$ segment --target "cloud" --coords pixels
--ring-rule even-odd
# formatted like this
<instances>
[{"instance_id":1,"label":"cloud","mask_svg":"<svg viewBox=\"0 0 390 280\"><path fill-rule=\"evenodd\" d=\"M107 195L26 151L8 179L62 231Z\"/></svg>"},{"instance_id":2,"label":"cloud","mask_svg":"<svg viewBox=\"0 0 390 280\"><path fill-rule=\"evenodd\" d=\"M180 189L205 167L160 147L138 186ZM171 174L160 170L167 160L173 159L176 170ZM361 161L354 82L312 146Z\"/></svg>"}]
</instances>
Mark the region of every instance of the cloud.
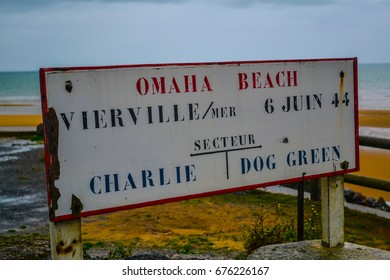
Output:
<instances>
[{"instance_id":1,"label":"cloud","mask_svg":"<svg viewBox=\"0 0 390 280\"><path fill-rule=\"evenodd\" d=\"M315 0L317 1L309 0L59 0L55 1L51 0L0 0L0 12L22 12L44 8L49 7L57 7L63 5L75 5L83 3L106 3L110 4L119 3L132 3L155 4L167 4L204 3L208 5L217 5L233 7L247 7L257 5L282 6L319 6L331 4L340 1L338 0Z\"/></svg>"},{"instance_id":2,"label":"cloud","mask_svg":"<svg viewBox=\"0 0 390 280\"><path fill-rule=\"evenodd\" d=\"M388 51L389 36L384 36L388 31L390 24L389 10L390 3L379 0L345 0L313 1L322 5L308 5L306 0L273 0L271 5L271 0L159 0L76 0L38 0L30 1L15 0L5 3L16 12L4 12L4 1L0 0L0 37L3 41L0 45L0 71L36 69L40 67L61 66L103 65L179 62L309 58L358 56L360 61L369 62L390 62L390 55Z\"/></svg>"}]
</instances>

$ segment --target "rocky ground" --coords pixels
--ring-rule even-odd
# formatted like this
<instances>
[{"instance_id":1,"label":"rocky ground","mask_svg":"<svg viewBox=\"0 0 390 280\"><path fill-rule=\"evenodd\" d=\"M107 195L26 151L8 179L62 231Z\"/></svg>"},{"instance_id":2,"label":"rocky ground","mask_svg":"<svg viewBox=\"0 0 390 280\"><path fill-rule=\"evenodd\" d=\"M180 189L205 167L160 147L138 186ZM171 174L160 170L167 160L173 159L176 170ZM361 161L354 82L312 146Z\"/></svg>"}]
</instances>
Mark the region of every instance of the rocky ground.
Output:
<instances>
[{"instance_id":1,"label":"rocky ground","mask_svg":"<svg viewBox=\"0 0 390 280\"><path fill-rule=\"evenodd\" d=\"M346 189L344 193L344 197L346 202L371 208L376 209L390 213L390 207L383 198L382 196L378 199L376 199L371 197L367 197L363 195L360 193L352 191L353 190Z\"/></svg>"},{"instance_id":2,"label":"rocky ground","mask_svg":"<svg viewBox=\"0 0 390 280\"><path fill-rule=\"evenodd\" d=\"M12 155L18 157L7 161L0 162L0 200L1 210L0 233L12 231L33 231L41 232L43 228L46 229L47 219L47 197L45 183L45 170L43 158L43 148L35 148L31 150Z\"/></svg>"},{"instance_id":3,"label":"rocky ground","mask_svg":"<svg viewBox=\"0 0 390 280\"><path fill-rule=\"evenodd\" d=\"M47 259L50 255L50 250L48 232L47 199L45 183L45 166L42 145L38 145L31 146L30 143L23 141L19 142L7 143L3 140L0 146L0 213L1 217L0 222L0 259Z\"/></svg>"}]
</instances>

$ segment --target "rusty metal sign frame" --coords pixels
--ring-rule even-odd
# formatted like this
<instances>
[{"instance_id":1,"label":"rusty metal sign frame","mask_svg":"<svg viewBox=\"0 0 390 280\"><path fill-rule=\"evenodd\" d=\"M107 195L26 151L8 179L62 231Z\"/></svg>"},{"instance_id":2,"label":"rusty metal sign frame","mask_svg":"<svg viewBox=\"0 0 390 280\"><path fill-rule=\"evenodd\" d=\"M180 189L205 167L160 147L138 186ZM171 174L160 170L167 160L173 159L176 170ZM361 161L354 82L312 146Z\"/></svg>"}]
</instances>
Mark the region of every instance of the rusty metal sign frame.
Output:
<instances>
[{"instance_id":1,"label":"rusty metal sign frame","mask_svg":"<svg viewBox=\"0 0 390 280\"><path fill-rule=\"evenodd\" d=\"M40 78L46 161L48 202L50 220L55 222L128 209L138 208L153 205L220 194L241 191L274 185L301 181L303 174L307 180L330 176L334 176L352 172L359 170L358 109L357 58L334 58L326 59L253 61L198 63L158 64L84 67L52 68L46 68L40 69ZM176 74L189 69L195 69L200 71L198 76L190 74L184 76L184 81L180 85L173 75L165 80L150 76L146 78L139 77L133 88L133 93L142 97L159 95L164 99L170 90L175 94L179 92L201 92L209 100L201 116L196 102L187 103L190 116L185 117L179 113L178 104L173 104L170 117L164 115L164 105L145 105L146 123L162 123L172 121L180 122L181 118L204 118L212 113L215 118L231 117L234 121L242 112L234 104L229 107L224 104L217 104L221 107L215 107L215 101L209 96L216 93L214 86L216 82L215 78L222 79L221 83L228 83L223 76L213 75L214 70L232 68L237 70L236 81L237 87L232 90L233 94L239 94L243 96L258 92L270 90L279 85L278 93L283 93L287 86L294 87L303 67L313 67L313 80L319 80L315 71L320 71L314 66L320 64L326 67L330 64L341 64L341 68L348 64L348 73L342 70L337 72L337 91L332 88L332 99L332 103L335 108L334 114L339 116L339 124L343 115L342 108L349 105L350 123L354 135L349 135L347 139L352 139L353 153L352 164L343 159L337 146L328 147L321 152L320 148L316 148L309 151L299 150L293 155L295 159L288 162L292 169L297 168L293 162L301 161L302 166L306 164L308 153L312 154L311 161L316 164L320 162L320 156L332 159L333 169L325 172L313 173L306 174L306 168L301 168L302 172L293 176L263 181L259 176L259 182L243 180L243 184L237 183L226 188L217 188L195 192L182 192L164 197L159 197L138 202L118 205L113 204L103 207L94 208L85 204L85 197L76 193L69 195L68 201L69 209L62 213L58 214L59 204L64 186L56 186L62 174L60 148L64 144L61 140L65 133L70 134L70 126L75 114L79 113L80 117L79 123L80 131L87 131L92 125L99 129L103 126L111 126L112 137L116 137L114 131L122 125L121 111L107 110L111 116L111 123L103 120L107 111L101 109L88 112L87 109L77 112L70 106L68 111L59 111L51 103L52 96L66 93L70 96L74 95L80 85L78 74L95 73L93 85L88 85L89 92L83 92L87 98L95 98L93 95L103 84L98 81L106 72L115 71L119 73L126 71L132 72L141 69L143 74L150 70L155 74L165 70L174 69ZM241 155L241 172L243 176L248 173L250 168L262 169L268 163L260 157L253 162L249 161L249 154L255 151L263 150L267 148L259 139L257 135L252 135L249 130L246 135L238 135L244 137L247 145L238 145L237 141L245 141L240 138L216 137L208 139L195 140L192 145L192 151L188 152L188 159L203 158L210 158L217 154L219 158L225 158L217 163L223 165L224 175L227 181L233 175L229 173L231 161L230 157L235 157L235 162L239 162L236 154ZM293 92L301 94L301 97L287 99L287 103L280 110L292 112L300 99L302 104L306 102L306 109L311 110L316 106L321 109L324 92L317 92L317 96L309 96L299 90ZM110 187L116 188L118 177L99 174L91 178L88 186L83 186L96 194L106 191L110 192ZM187 181L183 185L187 186L196 180L195 165L188 164L181 169L176 166L176 176L183 176L175 181ZM264 97L259 105L265 116L273 116L277 105L271 94L269 98ZM273 140L278 142L280 147L285 147L298 140L286 136ZM62 88L49 86L55 76L61 76ZM270 64L272 68L269 73L249 72L254 67L259 67L265 71ZM143 173L144 185L152 183L145 167ZM159 179L161 184L168 181L164 172L159 169ZM349 100L344 95L345 82L348 78L349 84ZM137 188L133 178L128 177L127 188ZM119 74L110 80L123 84L123 75ZM135 124L137 111L133 110L128 112ZM93 141L99 138L99 134L91 133ZM98 96L107 102L111 102L106 97ZM273 71L274 77L267 76ZM127 86L119 85L120 90ZM228 146L227 141L231 141L232 145ZM219 144L209 144L213 141ZM67 149L76 143L71 143ZM69 97L69 104L73 102ZM226 149L217 149L222 146ZM233 176L237 177L238 171ZM161 147L163 151L167 147ZM100 185L96 187L95 183Z\"/></svg>"}]
</instances>

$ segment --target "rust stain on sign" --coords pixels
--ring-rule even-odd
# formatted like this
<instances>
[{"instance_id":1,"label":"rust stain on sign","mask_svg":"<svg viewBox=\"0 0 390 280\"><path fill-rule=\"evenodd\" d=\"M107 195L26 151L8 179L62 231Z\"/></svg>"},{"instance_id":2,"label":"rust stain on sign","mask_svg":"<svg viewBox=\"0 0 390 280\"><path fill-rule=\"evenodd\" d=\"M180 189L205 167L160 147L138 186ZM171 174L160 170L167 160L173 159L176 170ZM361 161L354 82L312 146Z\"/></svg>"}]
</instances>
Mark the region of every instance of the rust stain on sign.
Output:
<instances>
[{"instance_id":1,"label":"rust stain on sign","mask_svg":"<svg viewBox=\"0 0 390 280\"><path fill-rule=\"evenodd\" d=\"M72 257L75 255L78 243L82 240L81 239L79 240L73 239L70 243L62 241L62 240L57 242L56 249L57 254L60 255L66 255L72 253Z\"/></svg>"},{"instance_id":2,"label":"rust stain on sign","mask_svg":"<svg viewBox=\"0 0 390 280\"><path fill-rule=\"evenodd\" d=\"M58 150L59 128L59 122L54 108L49 108L45 120L45 128L47 140L47 148L49 161L48 172L48 186L50 197L51 205L50 203L49 215L51 219L55 219L55 212L58 208L58 200L61 195L58 188L55 185L55 181L59 179L60 173L60 166L58 156Z\"/></svg>"},{"instance_id":3,"label":"rust stain on sign","mask_svg":"<svg viewBox=\"0 0 390 280\"><path fill-rule=\"evenodd\" d=\"M340 89L339 87L340 96L340 100L343 100L344 88L344 78L345 76L344 71L341 71L340 74L340 87L339 85Z\"/></svg>"}]
</instances>

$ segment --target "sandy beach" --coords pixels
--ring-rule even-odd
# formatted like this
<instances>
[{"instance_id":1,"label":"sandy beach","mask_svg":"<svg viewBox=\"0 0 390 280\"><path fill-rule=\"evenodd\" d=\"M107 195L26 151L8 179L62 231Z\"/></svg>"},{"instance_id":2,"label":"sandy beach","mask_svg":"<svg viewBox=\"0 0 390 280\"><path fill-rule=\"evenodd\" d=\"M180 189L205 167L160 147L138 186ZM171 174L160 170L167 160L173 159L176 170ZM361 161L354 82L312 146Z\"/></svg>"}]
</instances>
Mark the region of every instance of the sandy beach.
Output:
<instances>
[{"instance_id":1,"label":"sandy beach","mask_svg":"<svg viewBox=\"0 0 390 280\"><path fill-rule=\"evenodd\" d=\"M355 174L375 178L390 181L390 150L379 149L360 146L360 171ZM390 110L359 110L359 124L360 128L377 128L390 130ZM348 184L346 186L368 197L369 196L376 198L383 197L386 201L390 201L390 193L371 189L359 186Z\"/></svg>"},{"instance_id":2,"label":"sandy beach","mask_svg":"<svg viewBox=\"0 0 390 280\"><path fill-rule=\"evenodd\" d=\"M0 131L4 131L13 130L17 131L18 128L25 127L23 128L29 127L31 131L35 130L36 126L42 123L41 107L39 102L24 103L10 102L5 103L0 103Z\"/></svg>"},{"instance_id":3,"label":"sandy beach","mask_svg":"<svg viewBox=\"0 0 390 280\"><path fill-rule=\"evenodd\" d=\"M34 131L37 125L42 123L42 117L40 111L40 106L37 104L0 104L0 131L8 131L29 130ZM390 150L384 150L360 146L360 171L355 174L361 175L390 181ZM390 130L390 110L361 110L359 113L359 123L361 129L374 128ZM348 184L345 186L359 192L368 197L370 196L375 198L384 197L386 201L390 201L390 192L379 191L359 186Z\"/></svg>"},{"instance_id":4,"label":"sandy beach","mask_svg":"<svg viewBox=\"0 0 390 280\"><path fill-rule=\"evenodd\" d=\"M386 128L390 128L390 110L360 110L359 113L359 123L360 127L367 127Z\"/></svg>"},{"instance_id":5,"label":"sandy beach","mask_svg":"<svg viewBox=\"0 0 390 280\"><path fill-rule=\"evenodd\" d=\"M0 115L0 127L21 127L28 126L35 127L39 124L42 123L42 116L40 115Z\"/></svg>"}]
</instances>

